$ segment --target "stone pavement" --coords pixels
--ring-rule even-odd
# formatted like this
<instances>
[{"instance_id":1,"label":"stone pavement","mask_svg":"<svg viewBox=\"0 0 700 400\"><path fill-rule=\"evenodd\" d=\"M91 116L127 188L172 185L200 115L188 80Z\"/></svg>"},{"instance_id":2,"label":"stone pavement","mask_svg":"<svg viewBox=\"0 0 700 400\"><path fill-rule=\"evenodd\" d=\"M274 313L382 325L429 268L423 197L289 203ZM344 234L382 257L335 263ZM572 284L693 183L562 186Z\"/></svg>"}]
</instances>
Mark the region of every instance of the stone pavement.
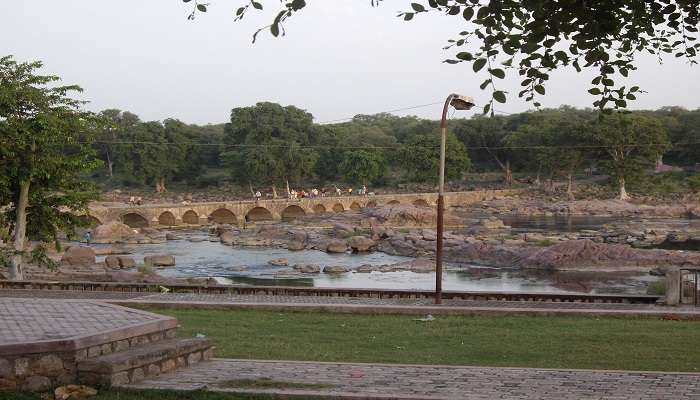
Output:
<instances>
[{"instance_id":1,"label":"stone pavement","mask_svg":"<svg viewBox=\"0 0 700 400\"><path fill-rule=\"evenodd\" d=\"M58 301L42 299L14 299L6 298L0 298L0 347L12 344L61 339L92 334L103 334L112 330L155 321L162 317L156 315L121 307L81 300L64 300Z\"/></svg>"},{"instance_id":2,"label":"stone pavement","mask_svg":"<svg viewBox=\"0 0 700 400\"><path fill-rule=\"evenodd\" d=\"M444 300L443 306L435 306L431 299L385 299L361 297L303 296L180 293L89 291L18 289L0 289L0 297L16 297L101 300L111 303L126 305L135 303L158 306L245 309L329 311L342 312L436 314L472 314L517 313L539 315L576 315L658 317L670 316L684 318L700 319L700 307L669 307L641 304L511 301L489 300Z\"/></svg>"},{"instance_id":3,"label":"stone pavement","mask_svg":"<svg viewBox=\"0 0 700 400\"><path fill-rule=\"evenodd\" d=\"M216 391L228 391L298 395L304 398L390 399L465 399L469 400L518 399L577 400L593 399L620 400L645 400L668 399L681 400L700 399L700 374L649 372L477 367L434 366L311 362L239 360L231 359L215 359L192 368L146 380L136 385L126 385L132 388L153 388L187 390L205 389ZM279 384L279 388L271 389L230 387L224 382L242 379L268 379ZM314 385L299 389L299 384Z\"/></svg>"}]
</instances>

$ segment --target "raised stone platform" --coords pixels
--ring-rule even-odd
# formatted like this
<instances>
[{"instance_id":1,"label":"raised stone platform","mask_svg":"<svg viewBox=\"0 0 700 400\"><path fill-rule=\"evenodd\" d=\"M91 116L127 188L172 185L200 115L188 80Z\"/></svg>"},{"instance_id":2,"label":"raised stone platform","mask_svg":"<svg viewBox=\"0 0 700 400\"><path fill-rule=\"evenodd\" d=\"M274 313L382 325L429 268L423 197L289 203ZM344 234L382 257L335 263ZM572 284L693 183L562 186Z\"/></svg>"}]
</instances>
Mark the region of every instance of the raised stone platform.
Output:
<instances>
[{"instance_id":1,"label":"raised stone platform","mask_svg":"<svg viewBox=\"0 0 700 400\"><path fill-rule=\"evenodd\" d=\"M89 300L69 300L30 298L0 298L0 391L25 390L31 391L44 390L57 386L81 381L79 364L117 354L124 354L128 360L130 350L138 353L140 349L151 346L158 341L180 348L175 338L177 323L176 319L147 312ZM205 352L212 347L201 341L194 351L200 352L196 359L202 359ZM150 363L159 366L168 359L152 358ZM164 350L163 355L188 356L183 351L172 353ZM121 382L133 382L131 374L129 379Z\"/></svg>"}]
</instances>

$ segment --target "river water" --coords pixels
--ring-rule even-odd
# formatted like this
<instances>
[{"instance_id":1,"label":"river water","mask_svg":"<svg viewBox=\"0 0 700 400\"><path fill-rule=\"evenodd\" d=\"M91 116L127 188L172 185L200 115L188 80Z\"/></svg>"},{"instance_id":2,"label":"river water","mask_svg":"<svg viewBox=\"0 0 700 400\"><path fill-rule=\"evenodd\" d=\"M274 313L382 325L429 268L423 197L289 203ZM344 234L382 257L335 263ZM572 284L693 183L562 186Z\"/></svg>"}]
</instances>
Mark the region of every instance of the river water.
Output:
<instances>
[{"instance_id":1,"label":"river water","mask_svg":"<svg viewBox=\"0 0 700 400\"><path fill-rule=\"evenodd\" d=\"M291 269L294 264L314 264L322 267L339 265L354 268L364 264L381 265L392 264L413 260L406 257L393 256L378 252L366 254L330 254L315 250L293 251L277 248L246 248L225 246L217 242L178 240L158 244L128 245L137 264L142 262L144 256L160 254L174 255L176 259L176 266L157 269L159 274L168 277L215 277L220 283L246 285L269 285L323 287L401 289L433 290L435 283L435 273L417 273L408 271L359 273L353 272L338 274L303 274ZM552 273L504 268L488 268L472 265L447 264L443 277L443 289L448 290L471 291L615 293L633 294L646 292L646 285L657 278L648 275ZM280 258L288 259L289 267L269 266L268 261ZM186 237L205 237L202 232L184 232L177 233Z\"/></svg>"}]
</instances>

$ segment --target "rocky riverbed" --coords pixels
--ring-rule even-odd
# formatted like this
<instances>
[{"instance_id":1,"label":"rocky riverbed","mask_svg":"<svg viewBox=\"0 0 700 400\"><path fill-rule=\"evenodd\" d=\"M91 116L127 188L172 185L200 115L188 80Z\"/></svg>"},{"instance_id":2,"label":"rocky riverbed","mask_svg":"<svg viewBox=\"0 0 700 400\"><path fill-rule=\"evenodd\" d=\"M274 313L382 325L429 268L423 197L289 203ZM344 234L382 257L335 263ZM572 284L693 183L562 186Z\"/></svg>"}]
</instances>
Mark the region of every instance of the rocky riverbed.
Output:
<instances>
[{"instance_id":1,"label":"rocky riverbed","mask_svg":"<svg viewBox=\"0 0 700 400\"><path fill-rule=\"evenodd\" d=\"M301 278L317 276L340 276L350 272L375 278L382 274L430 274L434 269L435 230L436 215L432 208L401 205L389 206L310 216L291 222L267 222L250 225L245 229L228 225L218 225L195 228L163 230L151 228L134 229L119 223L111 223L94 229L94 241L101 244L94 255L73 243L67 252L51 255L63 265L57 272L48 272L42 269L30 268L30 276L49 279L143 280L164 282L183 278L183 274L167 272L185 270L191 281L207 283L210 276L222 276L219 270L202 267L168 269L172 265L181 266L182 256L168 254L168 243L207 243L222 251L229 247L239 252L245 249L259 249L258 258L269 252L269 259L257 260L256 268L233 261L226 265L226 276L244 276L257 279L261 277L251 271L263 271L263 278ZM615 274L634 274L638 277L662 273L671 266L700 266L700 252L674 250L694 247L700 240L700 226L696 220L681 218L693 209L692 205L618 207L613 200L602 213L611 219L582 229L556 229L533 229L513 228L502 221L525 209L538 218L549 218L558 205L534 200L497 199L463 208L452 208L446 217L445 259L449 264L448 272L462 273L485 266L533 276L539 273L556 274L559 287L596 288L592 281L604 281ZM361 257L324 260L319 254L332 256L382 254L386 259L358 262ZM572 217L571 210L585 210L584 203L569 202L565 212L555 214L557 218ZM275 260L274 251L285 251L281 255L284 260ZM343 280L324 280L328 285ZM595 279L589 274L605 274ZM150 250L131 250L129 246ZM144 263L157 268L142 267Z\"/></svg>"}]
</instances>

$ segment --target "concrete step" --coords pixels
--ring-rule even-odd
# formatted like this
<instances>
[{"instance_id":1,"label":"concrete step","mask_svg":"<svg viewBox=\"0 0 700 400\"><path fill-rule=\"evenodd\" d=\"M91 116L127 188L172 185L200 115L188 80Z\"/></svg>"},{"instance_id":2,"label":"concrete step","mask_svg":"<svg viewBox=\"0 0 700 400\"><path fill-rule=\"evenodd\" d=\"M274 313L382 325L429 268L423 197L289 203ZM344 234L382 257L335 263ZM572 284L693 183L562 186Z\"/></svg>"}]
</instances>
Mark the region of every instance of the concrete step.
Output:
<instances>
[{"instance_id":1,"label":"concrete step","mask_svg":"<svg viewBox=\"0 0 700 400\"><path fill-rule=\"evenodd\" d=\"M167 339L131 348L127 350L84 360L78 363L78 381L85 384L96 385L119 385L138 382L143 379L195 364L201 361L210 359L213 355L213 348L207 339L201 338L184 338L182 339Z\"/></svg>"}]
</instances>

